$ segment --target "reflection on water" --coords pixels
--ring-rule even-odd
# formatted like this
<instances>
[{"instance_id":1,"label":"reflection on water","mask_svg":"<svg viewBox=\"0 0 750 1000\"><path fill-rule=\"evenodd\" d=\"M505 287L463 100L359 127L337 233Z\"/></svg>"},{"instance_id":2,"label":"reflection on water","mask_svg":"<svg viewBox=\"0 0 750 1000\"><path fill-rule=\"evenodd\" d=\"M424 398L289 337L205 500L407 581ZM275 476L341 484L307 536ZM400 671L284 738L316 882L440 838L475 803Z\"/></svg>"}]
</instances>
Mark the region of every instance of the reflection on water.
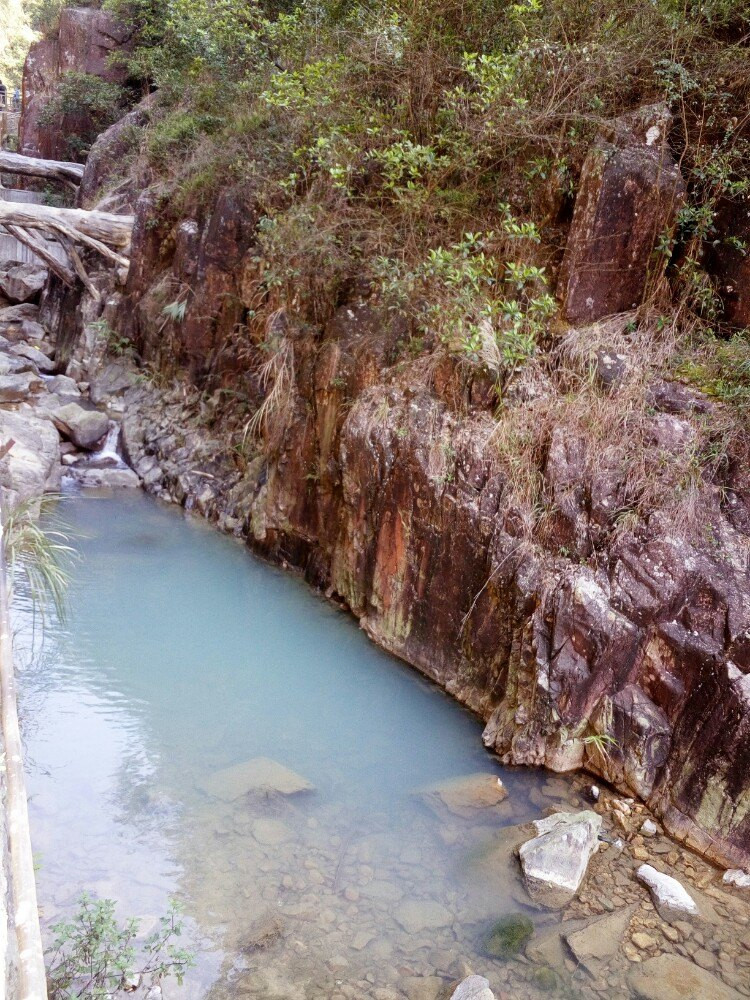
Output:
<instances>
[{"instance_id":1,"label":"reflection on water","mask_svg":"<svg viewBox=\"0 0 750 1000\"><path fill-rule=\"evenodd\" d=\"M370 645L353 621L308 591L302 583L255 560L239 545L140 494L71 496L62 509L82 555L73 573L68 627L48 623L42 656L26 669L21 682L30 767L31 818L45 920L70 911L82 889L118 900L122 913L142 915L146 931L174 893L185 905L200 958L182 995L192 997L307 998L401 996L412 976L460 976L464 961L496 982L504 977L502 966L478 954L487 919L518 909L524 900L513 877L489 885L474 862L497 828L538 815L542 775L506 773L481 747L481 723L409 669ZM209 795L213 773L256 757L270 758L311 782L315 791L302 794ZM511 794L499 807L477 813L425 808L414 789L478 771L501 775ZM557 780L554 795L566 797L566 786Z\"/></svg>"}]
</instances>

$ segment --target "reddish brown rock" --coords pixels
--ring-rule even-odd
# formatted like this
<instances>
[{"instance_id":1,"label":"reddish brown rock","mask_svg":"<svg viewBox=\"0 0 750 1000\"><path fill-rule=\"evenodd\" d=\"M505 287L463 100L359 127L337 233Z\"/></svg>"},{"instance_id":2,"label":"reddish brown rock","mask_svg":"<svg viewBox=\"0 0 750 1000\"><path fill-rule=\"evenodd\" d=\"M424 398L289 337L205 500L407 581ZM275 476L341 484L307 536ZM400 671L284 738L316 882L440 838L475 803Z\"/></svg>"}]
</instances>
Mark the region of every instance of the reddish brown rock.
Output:
<instances>
[{"instance_id":1,"label":"reddish brown rock","mask_svg":"<svg viewBox=\"0 0 750 1000\"><path fill-rule=\"evenodd\" d=\"M128 214L134 213L138 192L130 171L130 161L140 142L143 130L149 119L149 107L144 103L127 114L98 137L89 152L77 196L77 206L88 210L96 206L105 211Z\"/></svg>"},{"instance_id":2,"label":"reddish brown rock","mask_svg":"<svg viewBox=\"0 0 750 1000\"><path fill-rule=\"evenodd\" d=\"M83 8L64 8L60 14L59 28L53 37L45 38L31 46L24 68L23 81L23 110L19 126L19 151L24 154L54 159L70 159L64 132L48 130L40 124L39 118L61 78L71 72L91 74L113 83L124 83L129 74L123 63L112 57L119 53L126 53L130 46L130 30L106 11L91 7Z\"/></svg>"},{"instance_id":3,"label":"reddish brown rock","mask_svg":"<svg viewBox=\"0 0 750 1000\"><path fill-rule=\"evenodd\" d=\"M715 238L708 247L705 261L707 270L715 277L724 306L724 319L734 326L745 327L750 325L750 255L747 250L750 245L750 199L744 198L735 200L726 199L720 205L714 221Z\"/></svg>"},{"instance_id":4,"label":"reddish brown rock","mask_svg":"<svg viewBox=\"0 0 750 1000\"><path fill-rule=\"evenodd\" d=\"M584 165L572 223L558 283L558 295L563 303L564 316L571 322L586 322L639 307L650 278L655 278L667 261L653 255L660 235L670 231L685 194L684 183L674 159L661 142L650 145L635 140L623 146L600 140L590 152Z\"/></svg>"}]
</instances>

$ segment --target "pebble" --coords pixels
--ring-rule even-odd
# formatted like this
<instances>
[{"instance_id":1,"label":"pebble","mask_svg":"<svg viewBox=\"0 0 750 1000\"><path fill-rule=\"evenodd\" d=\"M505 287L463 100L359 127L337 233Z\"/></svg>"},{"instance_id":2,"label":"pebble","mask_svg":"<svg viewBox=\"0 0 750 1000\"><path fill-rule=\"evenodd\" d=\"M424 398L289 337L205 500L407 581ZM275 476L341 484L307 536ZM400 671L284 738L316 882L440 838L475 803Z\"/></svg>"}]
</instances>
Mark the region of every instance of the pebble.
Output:
<instances>
[{"instance_id":1,"label":"pebble","mask_svg":"<svg viewBox=\"0 0 750 1000\"><path fill-rule=\"evenodd\" d=\"M658 942L650 935L644 932L638 932L632 934L632 941L640 950L647 950L656 947Z\"/></svg>"}]
</instances>

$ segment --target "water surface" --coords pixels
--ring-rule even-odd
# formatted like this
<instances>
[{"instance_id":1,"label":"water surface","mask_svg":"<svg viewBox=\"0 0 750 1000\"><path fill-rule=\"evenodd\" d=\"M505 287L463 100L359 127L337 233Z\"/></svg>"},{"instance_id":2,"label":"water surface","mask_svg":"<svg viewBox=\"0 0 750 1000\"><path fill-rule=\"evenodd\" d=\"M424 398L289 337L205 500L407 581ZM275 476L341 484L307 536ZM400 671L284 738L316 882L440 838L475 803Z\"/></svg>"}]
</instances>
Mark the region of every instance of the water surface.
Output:
<instances>
[{"instance_id":1,"label":"water surface","mask_svg":"<svg viewBox=\"0 0 750 1000\"><path fill-rule=\"evenodd\" d=\"M541 775L504 770L481 746L481 723L410 668L372 646L351 618L312 593L302 582L255 559L243 546L140 493L71 495L60 507L81 557L73 568L68 623L48 622L41 654L28 659L21 682L34 845L39 861L39 892L47 924L70 912L82 889L117 900L121 914L139 915L147 931L174 894L184 905L198 961L183 992L169 986L165 996L331 999L344 983L365 998L401 986L415 976L455 976L462 960L495 980L502 968L481 954L481 938L489 919L522 906L516 882L490 892L471 862L498 827L539 815ZM314 792L292 798L251 796L229 802L206 793L201 784L218 770L260 756L276 760L314 784ZM489 819L434 813L413 793L425 785L480 771L502 776L511 796ZM21 597L15 620L29 623Z\"/></svg>"}]
</instances>

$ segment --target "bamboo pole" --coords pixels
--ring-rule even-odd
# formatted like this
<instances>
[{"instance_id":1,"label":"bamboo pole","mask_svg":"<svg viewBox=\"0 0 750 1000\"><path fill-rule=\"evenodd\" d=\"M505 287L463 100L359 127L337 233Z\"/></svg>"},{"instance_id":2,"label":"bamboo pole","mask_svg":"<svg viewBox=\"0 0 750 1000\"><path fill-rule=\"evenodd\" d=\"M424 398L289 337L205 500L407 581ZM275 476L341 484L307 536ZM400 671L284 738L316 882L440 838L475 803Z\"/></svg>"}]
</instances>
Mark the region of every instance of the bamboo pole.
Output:
<instances>
[{"instance_id":1,"label":"bamboo pole","mask_svg":"<svg viewBox=\"0 0 750 1000\"><path fill-rule=\"evenodd\" d=\"M4 526L0 517L0 712L5 748L5 765L7 789L6 804L9 835L12 891L16 935L18 943L19 979L19 1000L47 1000L45 963L41 935L25 785L21 740L18 720L15 675L12 650L7 573L5 555Z\"/></svg>"}]
</instances>

